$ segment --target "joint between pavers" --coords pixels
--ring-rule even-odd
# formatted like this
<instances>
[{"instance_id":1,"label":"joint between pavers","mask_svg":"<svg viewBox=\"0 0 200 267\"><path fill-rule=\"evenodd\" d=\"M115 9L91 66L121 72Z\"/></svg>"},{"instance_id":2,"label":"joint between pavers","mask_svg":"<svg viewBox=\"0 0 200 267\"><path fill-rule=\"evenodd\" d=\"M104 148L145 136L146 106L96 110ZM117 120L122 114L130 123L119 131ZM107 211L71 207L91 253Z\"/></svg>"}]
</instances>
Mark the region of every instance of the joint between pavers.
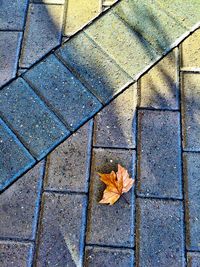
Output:
<instances>
[{"instance_id":1,"label":"joint between pavers","mask_svg":"<svg viewBox=\"0 0 200 267\"><path fill-rule=\"evenodd\" d=\"M118 249L127 250L131 250L135 251L135 247L133 246L118 246L102 244L94 243L87 242L85 245L87 248L87 246L94 247L103 248Z\"/></svg>"}]
</instances>

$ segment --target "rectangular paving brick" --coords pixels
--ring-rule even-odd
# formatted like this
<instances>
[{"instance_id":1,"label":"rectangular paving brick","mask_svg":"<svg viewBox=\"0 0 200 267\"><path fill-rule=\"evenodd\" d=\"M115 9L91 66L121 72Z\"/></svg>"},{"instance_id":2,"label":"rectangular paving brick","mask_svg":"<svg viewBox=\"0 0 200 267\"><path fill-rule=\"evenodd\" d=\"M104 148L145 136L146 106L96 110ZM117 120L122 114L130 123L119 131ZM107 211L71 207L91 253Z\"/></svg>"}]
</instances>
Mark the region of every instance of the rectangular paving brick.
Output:
<instances>
[{"instance_id":1,"label":"rectangular paving brick","mask_svg":"<svg viewBox=\"0 0 200 267\"><path fill-rule=\"evenodd\" d=\"M25 73L25 77L35 89L40 96L48 103L54 111L70 128L75 129L92 116L96 112L100 109L102 105L100 103L64 65L53 55L51 55L29 71Z\"/></svg>"},{"instance_id":2,"label":"rectangular paving brick","mask_svg":"<svg viewBox=\"0 0 200 267\"><path fill-rule=\"evenodd\" d=\"M0 31L0 58L1 62L0 67L0 87L10 80L16 76L16 72L17 68L18 60L20 49L20 45L22 37L22 33L18 32L6 32Z\"/></svg>"},{"instance_id":3,"label":"rectangular paving brick","mask_svg":"<svg viewBox=\"0 0 200 267\"><path fill-rule=\"evenodd\" d=\"M25 145L37 159L41 159L43 157L69 134L69 132L64 126L57 118L45 105L41 100L33 91L23 79L19 78L11 83L11 84L0 91L0 112L5 119L9 124L13 130L14 130Z\"/></svg>"},{"instance_id":4,"label":"rectangular paving brick","mask_svg":"<svg viewBox=\"0 0 200 267\"><path fill-rule=\"evenodd\" d=\"M31 267L33 254L33 245L28 243L11 242L7 241L0 241L0 266L3 267L23 267L21 266Z\"/></svg>"},{"instance_id":5,"label":"rectangular paving brick","mask_svg":"<svg viewBox=\"0 0 200 267\"><path fill-rule=\"evenodd\" d=\"M187 266L190 267L200 267L200 253L190 252L188 253L187 254Z\"/></svg>"},{"instance_id":6,"label":"rectangular paving brick","mask_svg":"<svg viewBox=\"0 0 200 267\"><path fill-rule=\"evenodd\" d=\"M107 106L95 116L94 131L94 137L93 142L94 146L107 147L135 148L135 140L136 130L135 126L136 120L137 93L137 84L130 86L130 87Z\"/></svg>"},{"instance_id":7,"label":"rectangular paving brick","mask_svg":"<svg viewBox=\"0 0 200 267\"><path fill-rule=\"evenodd\" d=\"M149 0L139 1L125 0L120 3L114 8L114 12L130 25L131 28L144 38L160 53L161 53L169 49L174 42L182 35L188 30L179 22L163 10L162 9L157 1L153 1L149 2ZM174 1L169 0L173 3ZM169 2L168 0L164 2ZM148 50L148 46L146 49ZM179 8L181 4L180 3Z\"/></svg>"},{"instance_id":8,"label":"rectangular paving brick","mask_svg":"<svg viewBox=\"0 0 200 267\"><path fill-rule=\"evenodd\" d=\"M134 254L133 250L127 249L120 249L97 247L92 247L88 246L86 247L85 256L85 262L84 266L91 267L95 267L93 266L100 267L118 266L121 267L132 267L134 263Z\"/></svg>"},{"instance_id":9,"label":"rectangular paving brick","mask_svg":"<svg viewBox=\"0 0 200 267\"><path fill-rule=\"evenodd\" d=\"M19 0L15 1L11 0L1 0L0 5L0 30L23 30L24 23L26 12L26 11L28 4L28 0Z\"/></svg>"},{"instance_id":10,"label":"rectangular paving brick","mask_svg":"<svg viewBox=\"0 0 200 267\"><path fill-rule=\"evenodd\" d=\"M106 51L109 55L113 59L132 77L133 77L144 69L144 65L146 66L153 62L157 57L156 53L149 43L145 42L145 40L140 36L125 25L124 22L115 15L113 13L109 12L87 28L85 31L92 39Z\"/></svg>"},{"instance_id":11,"label":"rectangular paving brick","mask_svg":"<svg viewBox=\"0 0 200 267\"><path fill-rule=\"evenodd\" d=\"M30 4L27 18L26 27L23 40L23 43L20 60L20 67L28 68L29 67L54 48L60 44L61 40L61 34L63 14L63 5L56 5Z\"/></svg>"},{"instance_id":12,"label":"rectangular paving brick","mask_svg":"<svg viewBox=\"0 0 200 267\"><path fill-rule=\"evenodd\" d=\"M92 163L92 167L90 181L89 206L88 213L86 243L93 244L113 246L134 247L134 199L133 190L126 193L126 197L130 204L127 204L123 198L121 198L112 206L103 205L98 203L101 200L105 186L100 180L97 172L104 173L110 173L112 170L117 171L117 163L128 169L130 176L134 178L134 173L135 155L134 151L124 150L116 149L118 150L100 149L94 149L93 152Z\"/></svg>"},{"instance_id":13,"label":"rectangular paving brick","mask_svg":"<svg viewBox=\"0 0 200 267\"><path fill-rule=\"evenodd\" d=\"M184 149L189 150L193 150L200 151L200 74L184 73L182 77L182 121L183 127L182 131L183 135L183 145Z\"/></svg>"},{"instance_id":14,"label":"rectangular paving brick","mask_svg":"<svg viewBox=\"0 0 200 267\"><path fill-rule=\"evenodd\" d=\"M184 250L183 218L183 209L181 201L170 201L158 200L142 199L138 199L136 209L138 212L137 217L137 221L136 244L137 244L136 251L137 259L136 257L137 266L141 266L150 267L154 266L159 267L167 267L171 266L178 267L185 267Z\"/></svg>"},{"instance_id":15,"label":"rectangular paving brick","mask_svg":"<svg viewBox=\"0 0 200 267\"><path fill-rule=\"evenodd\" d=\"M65 43L66 44L56 51L57 54L68 67L79 75L81 79L86 85L88 84L91 89L96 96L103 102L107 102L118 92L129 83L133 80L118 66L115 63L108 55L103 52L101 48L96 45L94 41L90 38L83 32L82 32Z\"/></svg>"},{"instance_id":16,"label":"rectangular paving brick","mask_svg":"<svg viewBox=\"0 0 200 267\"><path fill-rule=\"evenodd\" d=\"M37 259L36 257L37 266L71 266L73 267L78 266L82 266L83 257L84 241L85 218L86 206L86 196L82 195L74 194L70 195L50 194L43 194L43 205L42 218L40 226L41 226L39 233L38 244L37 249L38 247Z\"/></svg>"},{"instance_id":17,"label":"rectangular paving brick","mask_svg":"<svg viewBox=\"0 0 200 267\"><path fill-rule=\"evenodd\" d=\"M173 51L166 56L150 70L142 76L139 82L140 84L140 107L146 107L164 109L179 109L179 99L178 76L178 67L177 65L178 49L174 49Z\"/></svg>"},{"instance_id":18,"label":"rectangular paving brick","mask_svg":"<svg viewBox=\"0 0 200 267\"><path fill-rule=\"evenodd\" d=\"M21 238L32 240L35 238L35 234L37 222L39 206L40 194L42 185L42 181L44 169L44 165L43 162L38 164L24 175L17 181L6 190L0 194L0 238L16 238L23 239Z\"/></svg>"},{"instance_id":19,"label":"rectangular paving brick","mask_svg":"<svg viewBox=\"0 0 200 267\"><path fill-rule=\"evenodd\" d=\"M196 31L190 36L185 40L182 42L181 47L181 59L182 67L191 68L200 68L200 52L199 54L200 46L200 29Z\"/></svg>"},{"instance_id":20,"label":"rectangular paving brick","mask_svg":"<svg viewBox=\"0 0 200 267\"><path fill-rule=\"evenodd\" d=\"M16 179L16 177L20 175L32 166L35 162L33 158L23 146L16 137L4 123L0 118L0 174L1 172L0 181L0 191L2 190L9 184Z\"/></svg>"},{"instance_id":21,"label":"rectangular paving brick","mask_svg":"<svg viewBox=\"0 0 200 267\"><path fill-rule=\"evenodd\" d=\"M68 191L83 192L88 192L88 184L90 168L90 162L92 131L92 120L79 129L78 131L71 136L64 142L60 145L48 156L47 161L46 175L45 184L45 189L52 190Z\"/></svg>"},{"instance_id":22,"label":"rectangular paving brick","mask_svg":"<svg viewBox=\"0 0 200 267\"><path fill-rule=\"evenodd\" d=\"M184 156L184 177L185 183L186 215L186 234L187 248L190 250L199 250L200 252L200 174L200 155L195 153L185 153Z\"/></svg>"},{"instance_id":23,"label":"rectangular paving brick","mask_svg":"<svg viewBox=\"0 0 200 267\"><path fill-rule=\"evenodd\" d=\"M66 15L65 26L64 35L70 36L76 32L87 24L93 19L100 14L101 10L101 0L89 0L91 1L85 0L68 0L67 3Z\"/></svg>"},{"instance_id":24,"label":"rectangular paving brick","mask_svg":"<svg viewBox=\"0 0 200 267\"><path fill-rule=\"evenodd\" d=\"M143 196L176 198L178 199L182 198L182 182L181 159L180 115L179 112L161 111L156 111L140 110L138 116L138 185L137 190L138 194Z\"/></svg>"}]
</instances>

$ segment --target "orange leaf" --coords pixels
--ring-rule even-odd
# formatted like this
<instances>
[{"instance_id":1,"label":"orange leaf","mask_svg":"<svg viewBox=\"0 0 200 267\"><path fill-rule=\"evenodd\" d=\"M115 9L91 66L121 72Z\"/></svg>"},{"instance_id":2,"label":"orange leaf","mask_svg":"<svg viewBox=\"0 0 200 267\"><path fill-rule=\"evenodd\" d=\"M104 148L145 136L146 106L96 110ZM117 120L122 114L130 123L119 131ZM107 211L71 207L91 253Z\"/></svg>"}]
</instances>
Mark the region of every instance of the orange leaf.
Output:
<instances>
[{"instance_id":1,"label":"orange leaf","mask_svg":"<svg viewBox=\"0 0 200 267\"><path fill-rule=\"evenodd\" d=\"M130 178L129 177L127 170L120 165L118 163L118 170L116 174L113 170L110 174L104 174L98 173L100 177L100 179L105 185L106 183L106 188L104 191L102 200L99 203L112 205L119 199L122 194L127 192L132 188L134 181L134 179Z\"/></svg>"}]
</instances>

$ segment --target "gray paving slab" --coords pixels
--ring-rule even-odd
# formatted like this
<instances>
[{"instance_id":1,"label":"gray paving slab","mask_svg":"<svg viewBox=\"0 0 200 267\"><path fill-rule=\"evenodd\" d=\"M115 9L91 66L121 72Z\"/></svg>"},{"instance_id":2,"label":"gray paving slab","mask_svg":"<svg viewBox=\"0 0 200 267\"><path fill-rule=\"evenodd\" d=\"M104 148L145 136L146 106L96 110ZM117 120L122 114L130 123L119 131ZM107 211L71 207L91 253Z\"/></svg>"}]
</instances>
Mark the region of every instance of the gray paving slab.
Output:
<instances>
[{"instance_id":1,"label":"gray paving slab","mask_svg":"<svg viewBox=\"0 0 200 267\"><path fill-rule=\"evenodd\" d=\"M69 132L64 126L57 118L44 104L41 100L33 91L23 79L19 78L14 81L8 86L3 88L0 92L0 113L6 121L17 134L23 143L31 152L37 159L41 159L43 157L69 134Z\"/></svg>"},{"instance_id":2,"label":"gray paving slab","mask_svg":"<svg viewBox=\"0 0 200 267\"><path fill-rule=\"evenodd\" d=\"M1 119L0 120L0 174L1 172L0 181L0 191L2 190L12 182L20 175L32 166L35 162L33 158L12 132L11 131Z\"/></svg>"},{"instance_id":3,"label":"gray paving slab","mask_svg":"<svg viewBox=\"0 0 200 267\"><path fill-rule=\"evenodd\" d=\"M110 173L112 170L117 171L117 165L118 163L129 170L130 177L134 177L134 171L135 155L134 151L115 149L110 150L108 149L94 149L93 151L91 175L90 180L89 206L88 211L86 244L95 244L99 245L132 247L134 246L134 197L133 190L129 191L126 195L126 197L130 204L126 203L123 198L119 199L113 206L109 206L98 203L101 200L105 186L100 180L97 172L104 173Z\"/></svg>"},{"instance_id":4,"label":"gray paving slab","mask_svg":"<svg viewBox=\"0 0 200 267\"><path fill-rule=\"evenodd\" d=\"M180 112L140 110L138 114L138 158L137 193L143 196L163 198L164 197L182 199L182 181L181 158L181 147L180 124Z\"/></svg>"},{"instance_id":5,"label":"gray paving slab","mask_svg":"<svg viewBox=\"0 0 200 267\"><path fill-rule=\"evenodd\" d=\"M29 81L31 85L33 85L36 91L51 107L54 111L62 120L69 127L74 130L91 117L101 108L101 104L87 89L54 55L50 55L50 56L29 71L25 73L24 78Z\"/></svg>"},{"instance_id":6,"label":"gray paving slab","mask_svg":"<svg viewBox=\"0 0 200 267\"><path fill-rule=\"evenodd\" d=\"M94 94L104 103L108 102L111 98L129 83L133 80L110 58L108 54L105 54L99 46L90 38L83 32L82 32L71 39L64 44L61 48L56 51L56 53L64 62L70 69L77 73L82 80L85 84L89 85Z\"/></svg>"}]
</instances>

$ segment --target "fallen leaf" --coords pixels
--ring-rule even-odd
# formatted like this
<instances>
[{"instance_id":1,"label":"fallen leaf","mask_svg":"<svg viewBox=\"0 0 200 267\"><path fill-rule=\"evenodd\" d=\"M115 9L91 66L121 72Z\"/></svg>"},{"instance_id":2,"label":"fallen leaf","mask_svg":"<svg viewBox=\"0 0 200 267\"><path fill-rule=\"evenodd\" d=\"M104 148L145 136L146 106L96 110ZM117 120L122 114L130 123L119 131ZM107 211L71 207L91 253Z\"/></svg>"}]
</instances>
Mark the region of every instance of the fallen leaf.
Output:
<instances>
[{"instance_id":1,"label":"fallen leaf","mask_svg":"<svg viewBox=\"0 0 200 267\"><path fill-rule=\"evenodd\" d=\"M132 188L134 181L134 179L130 178L127 170L124 168L119 164L118 165L118 170L116 173L113 171L109 174L104 174L98 173L100 177L100 179L106 186L106 188L103 193L103 197L101 201L98 203L104 204L108 204L112 205L119 199L122 194L127 192Z\"/></svg>"}]
</instances>

